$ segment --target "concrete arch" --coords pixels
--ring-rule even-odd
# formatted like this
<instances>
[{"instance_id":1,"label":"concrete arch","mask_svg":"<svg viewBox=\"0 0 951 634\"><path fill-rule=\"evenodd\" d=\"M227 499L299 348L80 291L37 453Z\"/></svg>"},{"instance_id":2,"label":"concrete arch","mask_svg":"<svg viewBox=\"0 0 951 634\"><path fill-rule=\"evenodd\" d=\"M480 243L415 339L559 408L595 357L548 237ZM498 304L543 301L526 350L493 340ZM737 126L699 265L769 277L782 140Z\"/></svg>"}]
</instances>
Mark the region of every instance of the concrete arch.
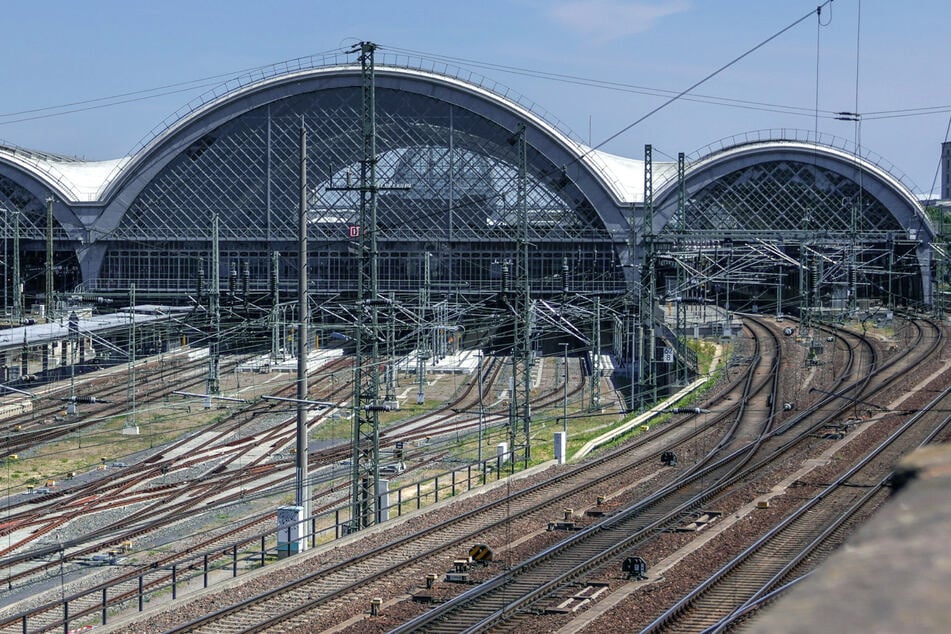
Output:
<instances>
[{"instance_id":1,"label":"concrete arch","mask_svg":"<svg viewBox=\"0 0 951 634\"><path fill-rule=\"evenodd\" d=\"M885 206L903 228L915 232L919 239L930 241L935 237L935 231L916 197L897 179L873 163L833 147L793 141L775 140L738 145L706 156L689 166L685 173L686 188L688 195L729 174L761 163L784 160L813 165L820 169L835 173L855 181L858 171L862 173L862 189ZM660 232L667 226L676 212L677 198L677 179L670 179L656 193L654 232Z\"/></svg>"},{"instance_id":2,"label":"concrete arch","mask_svg":"<svg viewBox=\"0 0 951 634\"><path fill-rule=\"evenodd\" d=\"M685 168L684 187L689 217L692 197L745 172L751 175L759 166L796 165L828 179L833 176L859 194L862 206L857 236L870 243L900 241L911 245L917 260L920 299L927 303L931 302L931 242L936 238L936 232L919 201L900 180L873 162L833 146L795 140L775 139L742 143L705 155ZM710 226L706 230L691 226L688 219L687 233L701 239L704 234L724 238L728 237L741 240L772 239L810 239L810 235L821 234L847 241L849 232L848 205L856 205L855 200L843 201L840 205L821 207L822 217L814 227L793 226L788 217L774 216L775 224L771 227L762 227L763 215L741 217L741 204L730 210L738 212L729 219L739 221L742 227L716 226L720 218L709 217ZM654 234L671 233L678 204L678 184L675 174L660 187L655 198ZM694 221L702 214L694 213Z\"/></svg>"},{"instance_id":3,"label":"concrete arch","mask_svg":"<svg viewBox=\"0 0 951 634\"><path fill-rule=\"evenodd\" d=\"M18 187L25 191L35 200L38 205L44 205L48 196L52 195L54 199L53 211L54 219L63 229L71 239L83 241L85 237L85 226L76 213L73 205L69 203L70 197L69 189L63 186L49 174L37 169L33 165L18 160L0 152L0 176L10 180ZM0 202L5 202L0 197Z\"/></svg>"},{"instance_id":4,"label":"concrete arch","mask_svg":"<svg viewBox=\"0 0 951 634\"><path fill-rule=\"evenodd\" d=\"M527 143L549 162L545 167L552 180L567 178L578 188L601 218L608 233L616 237L625 235L628 223L621 211L623 194L612 183L612 178L597 162L597 156L528 109L488 90L452 77L405 68L377 67L375 80L377 89L386 89L425 96L469 110L513 132L521 122L525 124ZM135 155L105 187L101 199L106 203L102 214L96 221L96 234L104 235L115 229L136 197L171 161L212 130L257 108L303 94L339 88L360 89L361 76L359 67L343 66L308 70L282 75L250 84L212 101L173 124ZM555 173L550 166L562 166L561 170Z\"/></svg>"}]
</instances>

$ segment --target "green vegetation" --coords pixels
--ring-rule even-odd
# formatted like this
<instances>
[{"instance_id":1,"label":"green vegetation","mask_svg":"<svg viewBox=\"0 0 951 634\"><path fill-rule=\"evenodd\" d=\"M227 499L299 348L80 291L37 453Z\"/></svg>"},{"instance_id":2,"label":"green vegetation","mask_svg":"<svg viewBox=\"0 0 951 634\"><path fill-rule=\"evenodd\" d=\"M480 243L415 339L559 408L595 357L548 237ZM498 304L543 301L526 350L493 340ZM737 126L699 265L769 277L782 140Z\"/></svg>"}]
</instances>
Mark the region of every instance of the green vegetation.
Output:
<instances>
[{"instance_id":1,"label":"green vegetation","mask_svg":"<svg viewBox=\"0 0 951 634\"><path fill-rule=\"evenodd\" d=\"M80 473L107 465L124 457L171 441L190 431L203 428L223 418L227 414L220 410L193 408L184 416L182 410L174 407L164 406L149 411L138 417L139 434L126 434L122 431L131 420L126 416L116 416L103 419L93 426L74 433L60 440L20 454L16 462L16 471L10 471L13 460L7 460L4 468L0 468L0 488L43 486L49 479L58 483L64 480L70 472Z\"/></svg>"},{"instance_id":2,"label":"green vegetation","mask_svg":"<svg viewBox=\"0 0 951 634\"><path fill-rule=\"evenodd\" d=\"M698 371L702 374L707 374L712 371L711 364L716 354L717 349L717 345L711 341L700 339L697 340L689 339L686 344L697 353L698 361Z\"/></svg>"}]
</instances>

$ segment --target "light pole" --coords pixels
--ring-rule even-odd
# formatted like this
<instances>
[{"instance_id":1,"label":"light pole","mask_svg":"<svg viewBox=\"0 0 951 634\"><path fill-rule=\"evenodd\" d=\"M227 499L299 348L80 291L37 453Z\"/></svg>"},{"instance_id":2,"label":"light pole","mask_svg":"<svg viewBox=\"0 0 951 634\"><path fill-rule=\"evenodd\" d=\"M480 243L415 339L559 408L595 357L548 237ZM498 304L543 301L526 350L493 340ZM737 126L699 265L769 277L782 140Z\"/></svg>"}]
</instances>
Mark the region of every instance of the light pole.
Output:
<instances>
[{"instance_id":1,"label":"light pole","mask_svg":"<svg viewBox=\"0 0 951 634\"><path fill-rule=\"evenodd\" d=\"M483 460L483 437L484 417L483 394L483 352L479 349L478 362L478 380L479 402L478 438L478 453L477 458L481 471Z\"/></svg>"},{"instance_id":2,"label":"light pole","mask_svg":"<svg viewBox=\"0 0 951 634\"><path fill-rule=\"evenodd\" d=\"M864 211L862 198L863 188L863 173L861 161L861 125L862 115L855 108L856 112L840 112L836 113L835 119L855 123L856 138L855 162L858 175L858 185L857 202L853 199L850 208L848 276L848 299L846 309L850 316L855 316L857 312L857 236L858 224Z\"/></svg>"},{"instance_id":3,"label":"light pole","mask_svg":"<svg viewBox=\"0 0 951 634\"><path fill-rule=\"evenodd\" d=\"M78 412L77 409L75 387L75 358L76 348L78 341L78 317L75 311L72 311L69 316L68 327L69 334L66 345L70 347L70 396L67 408L67 414L75 416Z\"/></svg>"},{"instance_id":4,"label":"light pole","mask_svg":"<svg viewBox=\"0 0 951 634\"><path fill-rule=\"evenodd\" d=\"M564 342L560 344L563 348L563 371L564 385L563 408L563 431L567 433L567 415L568 393L568 342Z\"/></svg>"}]
</instances>

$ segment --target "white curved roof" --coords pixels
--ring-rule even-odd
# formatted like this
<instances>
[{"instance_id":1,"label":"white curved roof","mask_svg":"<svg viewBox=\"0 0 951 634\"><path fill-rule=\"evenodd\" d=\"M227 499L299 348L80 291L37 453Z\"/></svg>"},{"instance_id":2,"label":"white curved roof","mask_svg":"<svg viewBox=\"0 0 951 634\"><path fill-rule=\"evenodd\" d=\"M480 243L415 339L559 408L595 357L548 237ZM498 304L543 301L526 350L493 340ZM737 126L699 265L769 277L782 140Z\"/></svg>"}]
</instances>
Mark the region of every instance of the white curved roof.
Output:
<instances>
[{"instance_id":1,"label":"white curved roof","mask_svg":"<svg viewBox=\"0 0 951 634\"><path fill-rule=\"evenodd\" d=\"M222 103L239 98L277 83L292 82L306 76L321 74L355 71L354 66L331 66L282 74L241 86L204 103L183 114L136 151L134 155L105 161L88 161L10 146L0 145L0 155L43 181L57 185L59 195L69 202L87 203L102 202L101 197L122 174L124 169L148 156L151 149L189 123L220 107ZM574 152L585 166L600 179L621 205L642 202L644 195L644 161L620 156L593 149L576 141L529 107L484 87L450 76L418 69L395 67L378 67L377 71L408 75L451 85L520 112L521 116ZM676 166L671 163L654 163L655 179Z\"/></svg>"},{"instance_id":2,"label":"white curved roof","mask_svg":"<svg viewBox=\"0 0 951 634\"><path fill-rule=\"evenodd\" d=\"M73 185L72 191L76 194L76 201L89 202L94 202L98 200L98 196L111 176L113 177L121 172L121 167L129 161L129 156L119 159L91 162L81 162L59 165L57 167Z\"/></svg>"},{"instance_id":3,"label":"white curved roof","mask_svg":"<svg viewBox=\"0 0 951 634\"><path fill-rule=\"evenodd\" d=\"M56 189L56 193L67 202L76 203L98 202L104 184L121 171L121 167L129 162L129 157L102 161L87 161L9 146L0 146L0 157L19 167L24 171L33 175L42 182L47 183Z\"/></svg>"},{"instance_id":4,"label":"white curved roof","mask_svg":"<svg viewBox=\"0 0 951 634\"><path fill-rule=\"evenodd\" d=\"M587 150L587 155L592 157L591 167L601 173L606 182L611 185L622 204L643 203L645 195L644 184L645 161L641 159L633 159L596 150ZM663 182L676 175L676 162L653 162L653 174L655 183Z\"/></svg>"}]
</instances>

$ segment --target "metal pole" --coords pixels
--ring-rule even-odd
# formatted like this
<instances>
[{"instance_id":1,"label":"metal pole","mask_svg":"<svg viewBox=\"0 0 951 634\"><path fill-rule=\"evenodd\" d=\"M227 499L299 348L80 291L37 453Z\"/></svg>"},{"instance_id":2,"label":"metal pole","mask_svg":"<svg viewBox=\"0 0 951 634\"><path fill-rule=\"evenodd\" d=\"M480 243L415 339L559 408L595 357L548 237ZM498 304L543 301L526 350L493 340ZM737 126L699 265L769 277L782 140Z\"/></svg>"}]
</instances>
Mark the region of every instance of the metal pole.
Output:
<instances>
[{"instance_id":1,"label":"metal pole","mask_svg":"<svg viewBox=\"0 0 951 634\"><path fill-rule=\"evenodd\" d=\"M45 282L46 302L46 319L47 323L51 323L54 318L54 300L53 261L53 205L54 199L52 195L49 195L46 200L47 205L46 248L46 264L45 268L46 278Z\"/></svg>"},{"instance_id":2,"label":"metal pole","mask_svg":"<svg viewBox=\"0 0 951 634\"><path fill-rule=\"evenodd\" d=\"M894 253L895 253L894 242L890 236L887 242L887 246L889 253L888 275L887 279L888 283L887 294L888 294L887 307L890 310L894 309L893 276L895 264Z\"/></svg>"},{"instance_id":3,"label":"metal pole","mask_svg":"<svg viewBox=\"0 0 951 634\"><path fill-rule=\"evenodd\" d=\"M206 391L207 397L204 404L205 409L210 409L212 405L211 395L216 395L220 393L220 363L219 348L220 326L220 302L219 269L220 260L219 249L219 216L216 209L212 214L212 258L210 275L209 310L211 322L210 327L208 375L206 381Z\"/></svg>"},{"instance_id":4,"label":"metal pole","mask_svg":"<svg viewBox=\"0 0 951 634\"><path fill-rule=\"evenodd\" d=\"M20 323L23 317L22 302L22 284L20 266L20 239L19 218L20 214L19 209L15 208L13 210L13 314L14 323Z\"/></svg>"},{"instance_id":5,"label":"metal pole","mask_svg":"<svg viewBox=\"0 0 951 634\"><path fill-rule=\"evenodd\" d=\"M7 281L9 276L8 265L8 242L10 225L9 224L9 211L4 205L4 221L3 246L4 250L3 255L4 289L3 287L4 301L4 315L7 316L10 307L8 301L8 288Z\"/></svg>"},{"instance_id":6,"label":"metal pole","mask_svg":"<svg viewBox=\"0 0 951 634\"><path fill-rule=\"evenodd\" d=\"M275 251L272 253L271 276L271 292L272 296L271 319L271 359L275 363L279 361L280 350L282 346L281 337L279 309L279 252Z\"/></svg>"},{"instance_id":7,"label":"metal pole","mask_svg":"<svg viewBox=\"0 0 951 634\"><path fill-rule=\"evenodd\" d=\"M628 316L628 323L630 343L630 379L631 383L630 404L630 411L636 411L638 408L638 399L642 400L640 377L640 368L635 375L634 363L636 358L638 365L642 364L642 359L639 355L639 350L642 339L639 335L640 331L639 326L635 320L635 315L632 309Z\"/></svg>"},{"instance_id":8,"label":"metal pole","mask_svg":"<svg viewBox=\"0 0 951 634\"><path fill-rule=\"evenodd\" d=\"M417 396L416 402L420 405L424 403L425 397L425 361L426 357L424 350L426 340L426 335L424 326L425 312L423 297L424 297L424 291L421 287L418 291L419 297L419 325L417 335L417 355L416 362Z\"/></svg>"},{"instance_id":9,"label":"metal pole","mask_svg":"<svg viewBox=\"0 0 951 634\"><path fill-rule=\"evenodd\" d=\"M297 381L297 396L299 400L297 406L296 471L296 505L304 509L304 517L310 517L310 500L308 482L308 454L306 406L304 402L307 398L307 330L309 315L307 284L307 203L306 146L307 136L302 115L300 131L300 198L299 221L299 266L298 289L299 315ZM307 542L301 541L302 549Z\"/></svg>"},{"instance_id":10,"label":"metal pole","mask_svg":"<svg viewBox=\"0 0 951 634\"><path fill-rule=\"evenodd\" d=\"M641 289L639 311L640 324L638 331L639 362L638 369L638 389L640 405L644 405L645 387L649 385L653 394L656 388L656 378L653 361L653 331L655 287L654 276L654 247L653 224L654 220L652 162L652 145L646 144L644 155L644 219L643 230L644 254L641 266Z\"/></svg>"},{"instance_id":11,"label":"metal pole","mask_svg":"<svg viewBox=\"0 0 951 634\"><path fill-rule=\"evenodd\" d=\"M679 385L687 385L687 364L686 360L687 342L686 327L687 329L686 306L683 300L687 290L687 274L683 262L676 257L677 296L675 300L676 318L676 352L673 365L673 379ZM678 252L683 252L685 244L686 222L685 154L681 151L678 155L678 182L677 233L676 247Z\"/></svg>"},{"instance_id":12,"label":"metal pole","mask_svg":"<svg viewBox=\"0 0 951 634\"><path fill-rule=\"evenodd\" d=\"M136 427L136 413L135 358L135 305L136 301L135 296L135 284L131 282L129 288L130 310L130 329L129 352L129 400L131 407L130 420L125 427Z\"/></svg>"},{"instance_id":13,"label":"metal pole","mask_svg":"<svg viewBox=\"0 0 951 634\"><path fill-rule=\"evenodd\" d=\"M563 409L563 431L567 433L567 415L568 393L568 342L559 344L562 345L564 350L563 363L564 386Z\"/></svg>"},{"instance_id":14,"label":"metal pole","mask_svg":"<svg viewBox=\"0 0 951 634\"><path fill-rule=\"evenodd\" d=\"M514 309L515 324L513 336L512 365L512 383L510 415L510 434L512 457L514 471L515 448L521 444L524 448L524 461L526 468L531 458L531 406L530 402L532 354L531 348L532 308L530 292L529 253L529 227L527 207L527 144L524 124L520 123L514 139L517 145L518 172L517 177L517 209L519 232L516 242L517 256L515 260Z\"/></svg>"},{"instance_id":15,"label":"metal pole","mask_svg":"<svg viewBox=\"0 0 951 634\"><path fill-rule=\"evenodd\" d=\"M478 441L478 463L482 466L483 458L483 438L484 416L483 391L483 353L480 349L478 359L478 379L479 401Z\"/></svg>"},{"instance_id":16,"label":"metal pole","mask_svg":"<svg viewBox=\"0 0 951 634\"><path fill-rule=\"evenodd\" d=\"M783 279L782 265L777 262L777 294L776 317L777 320L781 319L783 314L782 311L782 303Z\"/></svg>"},{"instance_id":17,"label":"metal pole","mask_svg":"<svg viewBox=\"0 0 951 634\"><path fill-rule=\"evenodd\" d=\"M398 409L398 403L396 393L396 376L397 372L396 363L396 338L395 293L391 291L388 296L389 302L388 313L387 318L389 322L386 337L386 367L384 404L394 409Z\"/></svg>"},{"instance_id":18,"label":"metal pole","mask_svg":"<svg viewBox=\"0 0 951 634\"><path fill-rule=\"evenodd\" d=\"M595 296L591 351L592 367L590 382L590 388L589 411L598 411L602 410L601 397L602 361L601 352L601 313L600 296Z\"/></svg>"},{"instance_id":19,"label":"metal pole","mask_svg":"<svg viewBox=\"0 0 951 634\"><path fill-rule=\"evenodd\" d=\"M75 387L75 378L76 348L78 341L78 317L74 311L69 314L67 346L68 345L70 349L70 399L67 408L67 414L74 415L78 414L77 409Z\"/></svg>"}]
</instances>

